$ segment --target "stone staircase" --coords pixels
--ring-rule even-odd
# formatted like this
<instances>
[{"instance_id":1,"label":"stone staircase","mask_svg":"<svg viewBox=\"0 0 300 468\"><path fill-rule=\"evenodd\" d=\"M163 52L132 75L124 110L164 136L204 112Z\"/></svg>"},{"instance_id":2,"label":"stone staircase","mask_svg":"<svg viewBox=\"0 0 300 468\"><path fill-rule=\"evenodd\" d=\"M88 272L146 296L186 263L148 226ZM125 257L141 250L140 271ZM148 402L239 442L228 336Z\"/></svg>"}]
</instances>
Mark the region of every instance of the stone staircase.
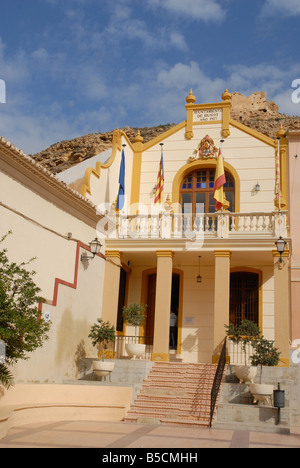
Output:
<instances>
[{"instance_id":1,"label":"stone staircase","mask_svg":"<svg viewBox=\"0 0 300 468\"><path fill-rule=\"evenodd\" d=\"M131 407L125 419L125 422L136 423L145 423L192 426L209 426L210 420L211 391L216 371L217 366L208 364L191 364L176 362L156 362L147 378L145 379L141 390L135 401Z\"/></svg>"}]
</instances>

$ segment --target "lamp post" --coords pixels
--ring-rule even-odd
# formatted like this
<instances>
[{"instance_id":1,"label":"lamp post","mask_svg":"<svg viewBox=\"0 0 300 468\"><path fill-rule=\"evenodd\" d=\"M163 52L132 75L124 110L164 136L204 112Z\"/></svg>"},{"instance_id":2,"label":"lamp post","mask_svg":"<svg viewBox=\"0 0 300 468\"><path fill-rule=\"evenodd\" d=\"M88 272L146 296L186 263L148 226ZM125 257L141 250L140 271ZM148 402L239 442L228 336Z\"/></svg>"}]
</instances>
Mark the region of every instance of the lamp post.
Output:
<instances>
[{"instance_id":1,"label":"lamp post","mask_svg":"<svg viewBox=\"0 0 300 468\"><path fill-rule=\"evenodd\" d=\"M96 237L92 242L89 243L90 247L90 251L92 254L92 256L82 255L81 257L81 261L86 261L92 259L94 259L96 255L100 252L102 245Z\"/></svg>"},{"instance_id":2,"label":"lamp post","mask_svg":"<svg viewBox=\"0 0 300 468\"><path fill-rule=\"evenodd\" d=\"M280 236L276 243L277 250L280 255L280 263L283 263L283 259L282 256L285 250L285 248L287 244L285 240Z\"/></svg>"}]
</instances>

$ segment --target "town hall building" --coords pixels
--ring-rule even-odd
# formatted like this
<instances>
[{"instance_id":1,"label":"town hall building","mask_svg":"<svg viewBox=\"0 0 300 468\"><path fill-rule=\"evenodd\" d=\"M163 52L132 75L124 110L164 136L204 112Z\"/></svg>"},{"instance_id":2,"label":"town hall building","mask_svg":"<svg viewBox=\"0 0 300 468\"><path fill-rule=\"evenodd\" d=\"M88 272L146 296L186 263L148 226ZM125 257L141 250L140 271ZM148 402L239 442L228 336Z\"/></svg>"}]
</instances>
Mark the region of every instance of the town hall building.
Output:
<instances>
[{"instance_id":1,"label":"town hall building","mask_svg":"<svg viewBox=\"0 0 300 468\"><path fill-rule=\"evenodd\" d=\"M81 195L97 206L98 214L104 216L98 224L97 236L105 246L105 265L102 308L98 315L116 325L119 336L125 338L135 334L122 320L122 306L134 303L147 304L147 318L139 333L148 346L148 358L154 360L169 361L173 354L187 362L217 362L225 335L225 325L247 319L257 323L268 340L274 341L281 354L280 366L289 366L291 327L289 261L291 246L289 234L287 152L288 146L285 132L280 130L276 141L230 118L231 94L226 90L220 103L197 104L192 89L186 100L186 120L158 137L144 144L139 133L132 144L122 131L115 132L112 150L82 163L58 175L68 185L80 191ZM217 212L214 196L214 183L218 158L221 153L226 180L223 188L227 205ZM176 350L170 351L169 335L171 309L177 316ZM163 189L159 203L155 203L159 173L163 169ZM287 245L281 257L276 246L279 238L284 238ZM119 192L121 171L123 176L122 201L120 208Z\"/></svg>"}]
</instances>

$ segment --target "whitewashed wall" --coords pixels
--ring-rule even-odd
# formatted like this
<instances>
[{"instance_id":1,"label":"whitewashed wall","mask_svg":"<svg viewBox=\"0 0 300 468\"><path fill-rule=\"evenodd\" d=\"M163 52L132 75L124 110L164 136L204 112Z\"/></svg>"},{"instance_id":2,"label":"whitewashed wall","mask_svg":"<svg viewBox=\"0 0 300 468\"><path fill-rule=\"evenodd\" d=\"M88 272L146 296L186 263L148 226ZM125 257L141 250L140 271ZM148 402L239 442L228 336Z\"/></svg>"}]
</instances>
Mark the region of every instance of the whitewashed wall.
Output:
<instances>
[{"instance_id":1,"label":"whitewashed wall","mask_svg":"<svg viewBox=\"0 0 300 468\"><path fill-rule=\"evenodd\" d=\"M78 371L78 357L84 355L96 356L97 352L93 350L88 335L90 327L101 314L105 261L98 257L87 265L80 262L76 265L77 239L87 245L95 236L95 229L59 208L50 201L0 171L1 202L12 209L10 210L0 205L0 238L10 230L14 233L7 238L0 248L7 248L10 261L20 263L36 256L36 260L27 267L36 271L35 281L42 291L41 295L48 301L53 301L55 278L74 285L75 271L78 267L78 276L77 289L60 284L58 291L57 307L43 305L43 312L50 311L52 323L49 340L45 343L44 347L31 354L29 361L20 361L14 368L15 382L59 382L66 378L75 378ZM68 240L66 235L71 232L73 240Z\"/></svg>"}]
</instances>

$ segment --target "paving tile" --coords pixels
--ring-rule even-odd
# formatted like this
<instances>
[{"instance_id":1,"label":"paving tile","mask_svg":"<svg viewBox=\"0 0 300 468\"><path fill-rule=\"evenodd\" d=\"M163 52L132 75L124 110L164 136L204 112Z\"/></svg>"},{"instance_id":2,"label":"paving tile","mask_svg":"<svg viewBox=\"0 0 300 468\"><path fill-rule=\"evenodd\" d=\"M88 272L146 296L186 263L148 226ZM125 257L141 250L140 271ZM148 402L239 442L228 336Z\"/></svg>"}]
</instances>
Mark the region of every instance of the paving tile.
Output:
<instances>
[{"instance_id":1,"label":"paving tile","mask_svg":"<svg viewBox=\"0 0 300 468\"><path fill-rule=\"evenodd\" d=\"M71 448L75 447L107 449L138 448L150 449L161 448L179 449L226 448L300 448L300 428L294 428L292 435L283 435L277 434L202 428L182 428L157 425L128 424L119 422L75 421L76 422L61 421L57 422L34 424L12 428L4 439L0 440L0 448Z\"/></svg>"}]
</instances>

